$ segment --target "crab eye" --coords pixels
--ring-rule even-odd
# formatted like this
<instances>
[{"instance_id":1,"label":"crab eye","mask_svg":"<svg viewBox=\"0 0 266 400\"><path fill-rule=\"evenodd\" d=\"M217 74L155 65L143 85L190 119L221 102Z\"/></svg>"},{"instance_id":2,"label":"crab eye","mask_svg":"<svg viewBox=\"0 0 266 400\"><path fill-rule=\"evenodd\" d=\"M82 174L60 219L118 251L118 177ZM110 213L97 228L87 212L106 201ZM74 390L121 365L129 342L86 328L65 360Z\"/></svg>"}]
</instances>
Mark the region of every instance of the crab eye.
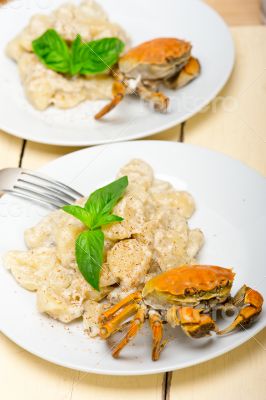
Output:
<instances>
[{"instance_id":1,"label":"crab eye","mask_svg":"<svg viewBox=\"0 0 266 400\"><path fill-rule=\"evenodd\" d=\"M185 295L193 295L198 291L194 288L189 288L185 289Z\"/></svg>"},{"instance_id":2,"label":"crab eye","mask_svg":"<svg viewBox=\"0 0 266 400\"><path fill-rule=\"evenodd\" d=\"M221 280L220 284L222 287L227 286L229 282L227 281L229 280L224 279L222 280Z\"/></svg>"}]
</instances>

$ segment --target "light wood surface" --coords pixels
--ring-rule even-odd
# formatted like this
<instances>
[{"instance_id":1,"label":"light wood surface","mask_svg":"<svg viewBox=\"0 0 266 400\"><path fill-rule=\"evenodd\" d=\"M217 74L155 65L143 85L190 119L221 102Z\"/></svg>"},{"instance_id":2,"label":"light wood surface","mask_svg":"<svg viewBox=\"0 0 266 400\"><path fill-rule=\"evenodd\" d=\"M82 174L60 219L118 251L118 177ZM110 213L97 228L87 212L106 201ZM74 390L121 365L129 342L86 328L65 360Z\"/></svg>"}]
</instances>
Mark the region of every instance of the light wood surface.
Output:
<instances>
[{"instance_id":1,"label":"light wood surface","mask_svg":"<svg viewBox=\"0 0 266 400\"><path fill-rule=\"evenodd\" d=\"M45 400L80 400L91 399L122 400L126 399L183 400L239 399L247 400L251 398L262 400L266 398L266 381L265 377L266 363L266 332L264 331L239 348L209 362L171 374L142 377L106 377L80 373L50 364L26 352L0 334L0 398L6 400ZM181 127L176 127L165 133L155 135L153 139L177 140L181 139L185 142L205 146L225 153L242 161L266 175L266 125L265 114L266 92L266 28L262 27L232 29L237 51L237 62L232 78L221 94L218 102L213 102L206 111L193 118ZM76 149L41 145L30 142L25 143L0 131L0 168L19 165L20 160L24 167L36 168L57 157ZM227 20L237 24L252 24L258 22L258 0L207 0L215 7L220 10Z\"/></svg>"},{"instance_id":2,"label":"light wood surface","mask_svg":"<svg viewBox=\"0 0 266 400\"><path fill-rule=\"evenodd\" d=\"M19 163L20 155L22 147L22 140L18 139L7 134L0 130L0 168L9 167L11 167L18 164Z\"/></svg>"},{"instance_id":3,"label":"light wood surface","mask_svg":"<svg viewBox=\"0 0 266 400\"><path fill-rule=\"evenodd\" d=\"M59 147L47 145L41 145L37 143L27 141L27 143L25 147L25 151L23 159L23 167L28 168L39 168L44 164L56 158L74 151L80 149L77 147ZM149 137L149 139L156 140L168 140L177 141L180 139L181 131L181 126L177 126L161 133L154 135Z\"/></svg>"},{"instance_id":4,"label":"light wood surface","mask_svg":"<svg viewBox=\"0 0 266 400\"><path fill-rule=\"evenodd\" d=\"M236 62L233 75L225 87L215 100L196 116L187 121L185 128L185 142L198 145L203 145L214 150L223 152L241 160L266 175L266 121L265 117L266 85L266 27L260 26L251 28L241 27L232 29L234 39L237 51Z\"/></svg>"},{"instance_id":5,"label":"light wood surface","mask_svg":"<svg viewBox=\"0 0 266 400\"><path fill-rule=\"evenodd\" d=\"M203 0L208 4L218 11L228 24L232 26L239 25L256 25L261 23L261 19L260 6L261 0Z\"/></svg>"},{"instance_id":6,"label":"light wood surface","mask_svg":"<svg viewBox=\"0 0 266 400\"><path fill-rule=\"evenodd\" d=\"M265 400L266 388L265 370L266 364L266 359L265 355L266 349L266 330L240 347L224 355L213 360L194 367L174 372L173 374L171 386L169 393L169 400L246 400L250 399L259 400Z\"/></svg>"}]
</instances>

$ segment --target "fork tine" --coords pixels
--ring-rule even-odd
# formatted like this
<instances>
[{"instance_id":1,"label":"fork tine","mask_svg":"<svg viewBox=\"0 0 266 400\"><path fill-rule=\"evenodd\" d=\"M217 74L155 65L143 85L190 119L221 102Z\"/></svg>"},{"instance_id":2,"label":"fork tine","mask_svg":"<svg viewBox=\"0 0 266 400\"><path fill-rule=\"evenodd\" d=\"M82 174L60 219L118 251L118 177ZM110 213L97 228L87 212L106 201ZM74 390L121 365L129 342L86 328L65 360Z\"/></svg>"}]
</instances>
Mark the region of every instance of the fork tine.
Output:
<instances>
[{"instance_id":1,"label":"fork tine","mask_svg":"<svg viewBox=\"0 0 266 400\"><path fill-rule=\"evenodd\" d=\"M35 189L33 190L18 185L14 185L13 190L14 190L23 194L28 194L34 196L36 196L48 202L52 202L56 204L60 207L64 206L65 205L69 205L70 203L65 201L59 197L58 197L54 195L49 195L44 192L39 191Z\"/></svg>"},{"instance_id":2,"label":"fork tine","mask_svg":"<svg viewBox=\"0 0 266 400\"><path fill-rule=\"evenodd\" d=\"M6 190L5 193L18 197L33 201L34 202L40 203L40 204L48 206L52 206L54 208L59 209L61 208L63 204L59 204L56 202L55 201L42 199L41 197L32 195L30 194L20 192L17 190Z\"/></svg>"},{"instance_id":3,"label":"fork tine","mask_svg":"<svg viewBox=\"0 0 266 400\"><path fill-rule=\"evenodd\" d=\"M26 174L33 177L37 179L39 179L47 183L49 183L61 188L61 190L64 190L68 192L65 194L69 194L69 191L74 197L75 195L75 200L76 200L81 197L83 197L83 195L67 185L57 181L49 177L48 177L41 173L36 173L26 169L21 169L21 174Z\"/></svg>"},{"instance_id":4,"label":"fork tine","mask_svg":"<svg viewBox=\"0 0 266 400\"><path fill-rule=\"evenodd\" d=\"M37 201L43 204L46 203L50 204L54 207L59 208L65 205L73 204L77 199L83 197L82 194L62 183L41 174L19 168L7 168L0 170L0 189L4 192L14 194L18 196Z\"/></svg>"},{"instance_id":5,"label":"fork tine","mask_svg":"<svg viewBox=\"0 0 266 400\"><path fill-rule=\"evenodd\" d=\"M37 188L42 189L44 194L52 195L56 195L56 196L60 195L60 197L67 201L71 203L76 201L76 198L72 197L74 196L69 195L62 191L58 189L54 189L54 188L49 186L45 186L45 187L34 182L28 181L20 178L16 181L24 183L30 187L34 188L33 189L37 187Z\"/></svg>"}]
</instances>

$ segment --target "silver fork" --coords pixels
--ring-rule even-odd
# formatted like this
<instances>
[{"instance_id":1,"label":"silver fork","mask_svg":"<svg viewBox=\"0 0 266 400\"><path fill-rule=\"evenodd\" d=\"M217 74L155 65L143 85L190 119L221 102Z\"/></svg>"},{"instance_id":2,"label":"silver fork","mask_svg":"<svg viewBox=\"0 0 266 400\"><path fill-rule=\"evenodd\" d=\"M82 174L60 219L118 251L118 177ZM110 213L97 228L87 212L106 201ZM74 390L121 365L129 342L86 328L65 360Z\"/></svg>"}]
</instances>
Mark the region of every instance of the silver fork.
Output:
<instances>
[{"instance_id":1,"label":"silver fork","mask_svg":"<svg viewBox=\"0 0 266 400\"><path fill-rule=\"evenodd\" d=\"M49 205L55 208L60 208L65 205L72 204L79 198L83 197L83 195L72 188L43 174L20 168L8 168L0 170L0 191L24 198L39 203Z\"/></svg>"}]
</instances>

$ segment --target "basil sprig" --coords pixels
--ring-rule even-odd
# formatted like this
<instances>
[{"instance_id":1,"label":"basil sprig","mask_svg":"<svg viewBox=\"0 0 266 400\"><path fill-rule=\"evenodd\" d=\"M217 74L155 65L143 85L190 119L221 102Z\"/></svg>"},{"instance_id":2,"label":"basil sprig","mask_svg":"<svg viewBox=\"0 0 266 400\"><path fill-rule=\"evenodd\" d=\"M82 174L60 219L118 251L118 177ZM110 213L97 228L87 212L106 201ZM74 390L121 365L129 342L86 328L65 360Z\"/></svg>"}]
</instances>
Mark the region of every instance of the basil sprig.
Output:
<instances>
[{"instance_id":1,"label":"basil sprig","mask_svg":"<svg viewBox=\"0 0 266 400\"><path fill-rule=\"evenodd\" d=\"M103 261L104 245L104 235L101 229L102 226L116 222L124 221L122 217L115 215L111 213L114 207L124 194L128 184L128 179L126 175L108 185L93 192L88 199L84 207L73 205L64 206L63 210L80 220L88 229L80 234L77 239L75 248L76 256L76 260L80 271L86 280L94 289L99 290L100 273Z\"/></svg>"},{"instance_id":2,"label":"basil sprig","mask_svg":"<svg viewBox=\"0 0 266 400\"><path fill-rule=\"evenodd\" d=\"M119 57L125 46L123 42L117 38L105 38L88 42L83 42L79 34L69 47L67 43L55 30L49 29L42 35L31 43L34 52L43 64L48 68L60 73L66 74L73 76L78 74L82 75L103 73L113 66L117 62Z\"/></svg>"}]
</instances>

